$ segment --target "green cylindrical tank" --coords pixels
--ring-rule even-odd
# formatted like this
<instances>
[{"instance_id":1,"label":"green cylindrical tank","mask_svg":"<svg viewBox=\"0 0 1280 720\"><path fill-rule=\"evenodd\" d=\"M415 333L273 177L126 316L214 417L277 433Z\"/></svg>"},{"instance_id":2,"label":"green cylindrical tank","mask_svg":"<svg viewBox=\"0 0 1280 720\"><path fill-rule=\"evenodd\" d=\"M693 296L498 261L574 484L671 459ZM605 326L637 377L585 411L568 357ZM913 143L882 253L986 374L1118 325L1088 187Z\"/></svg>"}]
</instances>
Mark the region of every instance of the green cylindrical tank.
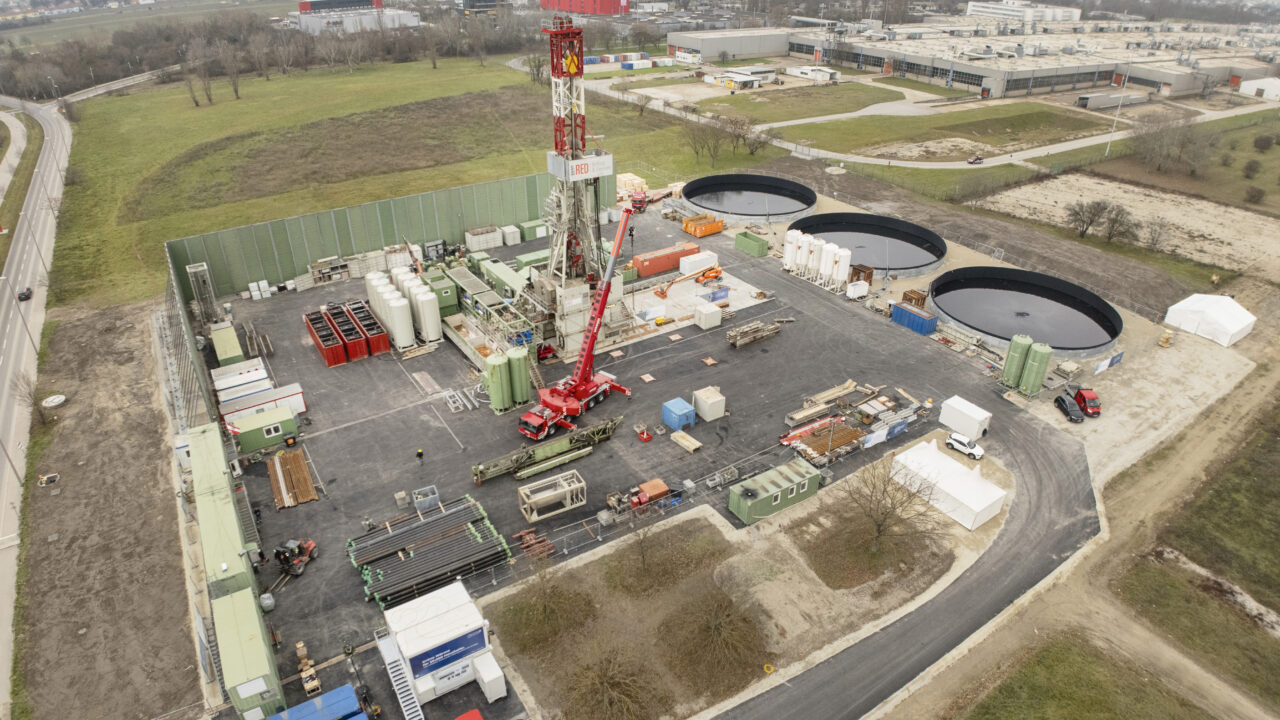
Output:
<instances>
[{"instance_id":1,"label":"green cylindrical tank","mask_svg":"<svg viewBox=\"0 0 1280 720\"><path fill-rule=\"evenodd\" d=\"M1035 343L1029 348L1021 376L1018 385L1019 392L1024 395L1033 396L1038 394L1045 378L1052 358L1052 349L1049 345L1042 343Z\"/></svg>"},{"instance_id":2,"label":"green cylindrical tank","mask_svg":"<svg viewBox=\"0 0 1280 720\"><path fill-rule=\"evenodd\" d=\"M1034 341L1030 336L1022 334L1012 336L1001 374L1001 383L1007 387L1013 387L1018 386L1025 363L1028 351Z\"/></svg>"},{"instance_id":3,"label":"green cylindrical tank","mask_svg":"<svg viewBox=\"0 0 1280 720\"><path fill-rule=\"evenodd\" d=\"M513 347L507 351L506 355L508 360L509 374L511 389L511 398L514 405L524 405L532 400L531 383L529 375L529 353L527 347Z\"/></svg>"},{"instance_id":4,"label":"green cylindrical tank","mask_svg":"<svg viewBox=\"0 0 1280 720\"><path fill-rule=\"evenodd\" d=\"M505 354L496 352L489 355L486 359L486 383L489 391L491 408L496 411L504 411L512 407L510 379L509 374L509 364Z\"/></svg>"}]
</instances>

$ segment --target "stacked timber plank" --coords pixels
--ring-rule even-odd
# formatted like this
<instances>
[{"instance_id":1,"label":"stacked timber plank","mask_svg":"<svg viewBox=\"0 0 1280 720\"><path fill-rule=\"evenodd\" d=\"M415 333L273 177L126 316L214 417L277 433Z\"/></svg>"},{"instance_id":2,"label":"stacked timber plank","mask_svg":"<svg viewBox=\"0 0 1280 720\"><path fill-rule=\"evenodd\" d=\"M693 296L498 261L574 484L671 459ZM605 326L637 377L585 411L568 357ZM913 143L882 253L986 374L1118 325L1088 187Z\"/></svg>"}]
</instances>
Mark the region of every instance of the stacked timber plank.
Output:
<instances>
[{"instance_id":1,"label":"stacked timber plank","mask_svg":"<svg viewBox=\"0 0 1280 720\"><path fill-rule=\"evenodd\" d=\"M793 446L804 458L812 462L829 455L837 457L858 448L859 444L866 434L862 429L853 427L843 422L835 422L798 439Z\"/></svg>"},{"instance_id":2,"label":"stacked timber plank","mask_svg":"<svg viewBox=\"0 0 1280 720\"><path fill-rule=\"evenodd\" d=\"M376 601L382 609L387 609L442 587L457 578L506 562L511 554L505 541L489 521L481 505L469 496L437 506L430 511L410 513L388 521L362 536L349 540L347 544L349 557L364 579L366 599Z\"/></svg>"},{"instance_id":3,"label":"stacked timber plank","mask_svg":"<svg viewBox=\"0 0 1280 720\"><path fill-rule=\"evenodd\" d=\"M318 499L311 474L304 455L301 449L292 449L275 454L267 460L271 488L277 510Z\"/></svg>"}]
</instances>

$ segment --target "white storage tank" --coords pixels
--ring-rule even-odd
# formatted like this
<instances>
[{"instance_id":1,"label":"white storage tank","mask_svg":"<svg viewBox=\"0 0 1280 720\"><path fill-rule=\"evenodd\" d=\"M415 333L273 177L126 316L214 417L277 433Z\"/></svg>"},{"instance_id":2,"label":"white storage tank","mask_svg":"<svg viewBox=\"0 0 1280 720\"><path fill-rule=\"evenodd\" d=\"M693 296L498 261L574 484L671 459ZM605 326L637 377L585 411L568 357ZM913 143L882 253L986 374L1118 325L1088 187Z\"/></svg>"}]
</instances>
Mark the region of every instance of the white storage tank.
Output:
<instances>
[{"instance_id":1,"label":"white storage tank","mask_svg":"<svg viewBox=\"0 0 1280 720\"><path fill-rule=\"evenodd\" d=\"M425 331L424 320L422 312L422 295L430 290L424 286L416 283L406 286L409 292L407 298L409 300L412 319L414 328L419 336L425 337Z\"/></svg>"},{"instance_id":2,"label":"white storage tank","mask_svg":"<svg viewBox=\"0 0 1280 720\"><path fill-rule=\"evenodd\" d=\"M389 329L393 343L401 350L413 347L416 343L414 336L411 313L408 300L401 297L390 301L388 306L390 318Z\"/></svg>"},{"instance_id":3,"label":"white storage tank","mask_svg":"<svg viewBox=\"0 0 1280 720\"><path fill-rule=\"evenodd\" d=\"M412 277L412 273L408 267L397 267L392 270L390 274L394 287L402 294L406 294L406 282L409 277Z\"/></svg>"},{"instance_id":4,"label":"white storage tank","mask_svg":"<svg viewBox=\"0 0 1280 720\"><path fill-rule=\"evenodd\" d=\"M376 290L376 282L381 281L386 282L386 274L379 271L373 271L364 276L365 289L366 297L372 297Z\"/></svg>"},{"instance_id":5,"label":"white storage tank","mask_svg":"<svg viewBox=\"0 0 1280 720\"><path fill-rule=\"evenodd\" d=\"M425 326L425 339L432 342L442 339L442 329L438 298L433 292L429 291L421 296L423 304L423 319Z\"/></svg>"},{"instance_id":6,"label":"white storage tank","mask_svg":"<svg viewBox=\"0 0 1280 720\"><path fill-rule=\"evenodd\" d=\"M810 236L810 251L807 260L806 274L810 277L817 277L821 263L821 256L825 245L824 241Z\"/></svg>"},{"instance_id":7,"label":"white storage tank","mask_svg":"<svg viewBox=\"0 0 1280 720\"><path fill-rule=\"evenodd\" d=\"M784 270L790 271L794 264L799 242L798 238L794 237L793 234L799 231L789 230L784 241L783 252L782 266Z\"/></svg>"},{"instance_id":8,"label":"white storage tank","mask_svg":"<svg viewBox=\"0 0 1280 720\"><path fill-rule=\"evenodd\" d=\"M818 277L823 280L827 280L831 278L835 262L835 254L839 248L833 243L827 243L822 246L819 263L818 273Z\"/></svg>"},{"instance_id":9,"label":"white storage tank","mask_svg":"<svg viewBox=\"0 0 1280 720\"><path fill-rule=\"evenodd\" d=\"M402 298L401 294L392 287L389 287L382 290L379 297L380 309L381 314L377 317L389 334L391 331L391 302Z\"/></svg>"},{"instance_id":10,"label":"white storage tank","mask_svg":"<svg viewBox=\"0 0 1280 720\"><path fill-rule=\"evenodd\" d=\"M835 289L839 290L844 283L847 283L850 276L852 252L850 248L838 248L836 256L836 264L833 278L836 283Z\"/></svg>"}]
</instances>

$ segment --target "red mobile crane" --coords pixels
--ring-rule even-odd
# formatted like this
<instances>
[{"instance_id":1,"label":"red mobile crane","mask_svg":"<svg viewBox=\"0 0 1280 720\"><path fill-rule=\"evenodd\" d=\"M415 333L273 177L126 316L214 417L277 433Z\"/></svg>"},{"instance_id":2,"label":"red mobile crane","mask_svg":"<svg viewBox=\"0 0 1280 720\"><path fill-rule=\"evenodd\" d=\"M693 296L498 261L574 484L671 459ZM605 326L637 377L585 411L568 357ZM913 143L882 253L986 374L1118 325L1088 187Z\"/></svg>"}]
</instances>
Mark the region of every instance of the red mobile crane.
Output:
<instances>
[{"instance_id":1,"label":"red mobile crane","mask_svg":"<svg viewBox=\"0 0 1280 720\"><path fill-rule=\"evenodd\" d=\"M568 418L577 416L607 398L613 390L631 397L631 390L616 383L616 376L606 372L594 372L594 350L608 300L615 266L632 211L629 207L624 209L606 271L596 290L586 331L572 375L546 388L539 389L539 404L521 416L518 425L519 432L534 440L540 440L555 433L558 426L573 430L575 426Z\"/></svg>"}]
</instances>

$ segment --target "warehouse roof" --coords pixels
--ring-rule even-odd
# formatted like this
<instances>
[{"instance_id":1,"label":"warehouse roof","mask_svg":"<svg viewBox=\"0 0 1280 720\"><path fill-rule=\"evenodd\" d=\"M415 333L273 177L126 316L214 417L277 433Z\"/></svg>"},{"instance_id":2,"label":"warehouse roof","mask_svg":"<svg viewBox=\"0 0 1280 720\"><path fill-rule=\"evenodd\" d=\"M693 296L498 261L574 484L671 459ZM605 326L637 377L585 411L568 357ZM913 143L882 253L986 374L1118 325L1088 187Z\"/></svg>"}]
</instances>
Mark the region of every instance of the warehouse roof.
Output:
<instances>
[{"instance_id":1,"label":"warehouse roof","mask_svg":"<svg viewBox=\"0 0 1280 720\"><path fill-rule=\"evenodd\" d=\"M762 36L766 37L790 34L791 30L787 28L748 28L717 30L691 31L678 32L670 34L677 34L685 38L704 39L714 39L726 37L743 37Z\"/></svg>"}]
</instances>

